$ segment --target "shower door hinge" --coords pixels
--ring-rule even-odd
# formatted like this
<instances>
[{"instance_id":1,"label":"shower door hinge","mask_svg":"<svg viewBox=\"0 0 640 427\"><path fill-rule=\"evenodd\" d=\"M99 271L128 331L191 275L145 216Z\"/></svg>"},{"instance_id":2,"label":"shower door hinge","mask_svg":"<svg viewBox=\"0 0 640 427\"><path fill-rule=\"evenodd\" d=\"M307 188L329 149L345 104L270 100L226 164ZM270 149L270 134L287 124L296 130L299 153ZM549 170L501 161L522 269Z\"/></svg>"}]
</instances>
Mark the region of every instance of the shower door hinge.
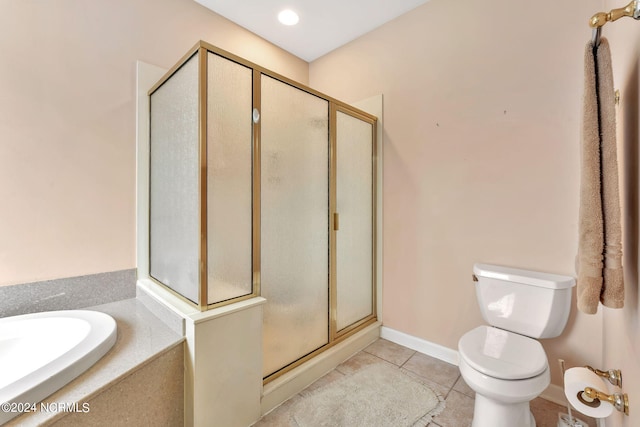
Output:
<instances>
[{"instance_id":1,"label":"shower door hinge","mask_svg":"<svg viewBox=\"0 0 640 427\"><path fill-rule=\"evenodd\" d=\"M338 231L339 229L339 215L338 213L334 213L333 215L334 231Z\"/></svg>"}]
</instances>

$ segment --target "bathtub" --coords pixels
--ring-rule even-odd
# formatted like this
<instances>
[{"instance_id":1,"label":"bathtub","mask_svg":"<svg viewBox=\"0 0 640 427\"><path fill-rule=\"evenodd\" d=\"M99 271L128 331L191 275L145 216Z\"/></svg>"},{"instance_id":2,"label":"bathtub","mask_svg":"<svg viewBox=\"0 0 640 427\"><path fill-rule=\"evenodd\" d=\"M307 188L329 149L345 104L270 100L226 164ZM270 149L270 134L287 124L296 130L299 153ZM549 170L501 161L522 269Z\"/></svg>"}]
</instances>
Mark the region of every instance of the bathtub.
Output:
<instances>
[{"instance_id":1,"label":"bathtub","mask_svg":"<svg viewBox=\"0 0 640 427\"><path fill-rule=\"evenodd\" d=\"M16 316L0 319L0 403L3 407L0 411L0 425L26 411L25 404L33 405L30 410L36 409L36 404L81 374L99 360L116 342L116 321L110 316L101 312L85 310L70 310L36 313Z\"/></svg>"}]
</instances>

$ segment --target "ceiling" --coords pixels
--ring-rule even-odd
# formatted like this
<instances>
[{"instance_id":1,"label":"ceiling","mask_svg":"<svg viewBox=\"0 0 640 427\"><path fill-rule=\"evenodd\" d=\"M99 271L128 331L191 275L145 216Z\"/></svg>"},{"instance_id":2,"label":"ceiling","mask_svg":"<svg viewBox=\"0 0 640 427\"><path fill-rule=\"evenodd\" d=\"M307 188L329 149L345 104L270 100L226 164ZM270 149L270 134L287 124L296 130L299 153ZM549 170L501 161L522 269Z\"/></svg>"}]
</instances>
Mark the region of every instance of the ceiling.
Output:
<instances>
[{"instance_id":1,"label":"ceiling","mask_svg":"<svg viewBox=\"0 0 640 427\"><path fill-rule=\"evenodd\" d=\"M319 57L428 1L429 0L194 0L204 6L295 55L309 62ZM278 21L277 16L280 11L287 8L295 11L301 18L296 26L285 26Z\"/></svg>"}]
</instances>

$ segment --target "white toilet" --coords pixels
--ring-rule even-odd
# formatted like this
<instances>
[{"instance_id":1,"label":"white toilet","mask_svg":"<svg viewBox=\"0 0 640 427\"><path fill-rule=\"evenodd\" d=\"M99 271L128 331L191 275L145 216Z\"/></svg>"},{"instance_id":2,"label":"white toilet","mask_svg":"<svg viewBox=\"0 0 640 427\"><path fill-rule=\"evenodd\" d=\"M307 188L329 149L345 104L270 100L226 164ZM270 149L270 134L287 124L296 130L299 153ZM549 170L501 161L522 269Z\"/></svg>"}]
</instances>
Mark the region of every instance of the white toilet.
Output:
<instances>
[{"instance_id":1,"label":"white toilet","mask_svg":"<svg viewBox=\"0 0 640 427\"><path fill-rule=\"evenodd\" d=\"M473 270L477 297L483 317L491 326L480 326L464 334L458 342L460 372L464 380L476 393L472 427L535 427L536 423L530 411L529 402L543 392L550 383L549 365L543 348L536 338L556 338L564 329L570 312L572 288L576 281L571 277L484 264L475 264Z\"/></svg>"}]
</instances>

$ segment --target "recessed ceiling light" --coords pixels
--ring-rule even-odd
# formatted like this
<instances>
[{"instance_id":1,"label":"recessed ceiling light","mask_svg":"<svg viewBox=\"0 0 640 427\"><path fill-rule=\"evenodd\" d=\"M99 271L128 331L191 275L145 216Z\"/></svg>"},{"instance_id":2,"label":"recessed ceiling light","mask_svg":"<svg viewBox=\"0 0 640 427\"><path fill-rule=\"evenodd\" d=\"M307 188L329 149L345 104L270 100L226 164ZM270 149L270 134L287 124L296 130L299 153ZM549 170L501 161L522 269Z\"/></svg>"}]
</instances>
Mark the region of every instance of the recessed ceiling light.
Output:
<instances>
[{"instance_id":1,"label":"recessed ceiling light","mask_svg":"<svg viewBox=\"0 0 640 427\"><path fill-rule=\"evenodd\" d=\"M299 22L299 18L298 14L293 11L289 9L285 9L278 14L278 19L282 24L290 26L295 25Z\"/></svg>"}]
</instances>

